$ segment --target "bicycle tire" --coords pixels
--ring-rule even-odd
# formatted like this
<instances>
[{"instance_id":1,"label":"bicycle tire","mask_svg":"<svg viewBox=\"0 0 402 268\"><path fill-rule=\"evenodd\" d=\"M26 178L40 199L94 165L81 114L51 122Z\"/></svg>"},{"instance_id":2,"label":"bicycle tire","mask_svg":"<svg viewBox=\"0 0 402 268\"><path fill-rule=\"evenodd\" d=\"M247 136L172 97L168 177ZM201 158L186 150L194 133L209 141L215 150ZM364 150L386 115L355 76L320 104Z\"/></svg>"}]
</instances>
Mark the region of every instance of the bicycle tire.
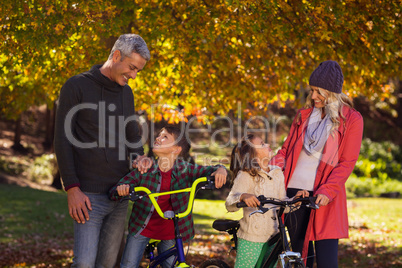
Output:
<instances>
[{"instance_id":1,"label":"bicycle tire","mask_svg":"<svg viewBox=\"0 0 402 268\"><path fill-rule=\"evenodd\" d=\"M225 262L219 259L211 259L207 260L200 265L199 268L230 268L230 266Z\"/></svg>"},{"instance_id":2,"label":"bicycle tire","mask_svg":"<svg viewBox=\"0 0 402 268\"><path fill-rule=\"evenodd\" d=\"M296 268L306 268L305 264L304 263L301 259L297 259L297 260L293 267Z\"/></svg>"}]
</instances>

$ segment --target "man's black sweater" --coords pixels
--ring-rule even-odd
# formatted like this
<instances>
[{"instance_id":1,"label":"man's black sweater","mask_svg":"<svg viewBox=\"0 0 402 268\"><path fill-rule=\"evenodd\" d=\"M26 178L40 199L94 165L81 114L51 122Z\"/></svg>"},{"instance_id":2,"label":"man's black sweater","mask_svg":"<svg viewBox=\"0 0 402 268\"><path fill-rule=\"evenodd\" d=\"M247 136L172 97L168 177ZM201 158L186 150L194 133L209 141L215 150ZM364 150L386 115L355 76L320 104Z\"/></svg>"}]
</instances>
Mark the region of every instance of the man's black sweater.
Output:
<instances>
[{"instance_id":1,"label":"man's black sweater","mask_svg":"<svg viewBox=\"0 0 402 268\"><path fill-rule=\"evenodd\" d=\"M119 179L129 172L129 154L143 155L139 125L134 114L134 97L129 85L122 86L110 80L100 72L101 65L95 65L91 70L72 77L64 84L61 90L57 106L55 132L55 151L62 180L66 190L75 186L79 186L83 192L102 193L107 193L110 188L119 181Z\"/></svg>"}]
</instances>

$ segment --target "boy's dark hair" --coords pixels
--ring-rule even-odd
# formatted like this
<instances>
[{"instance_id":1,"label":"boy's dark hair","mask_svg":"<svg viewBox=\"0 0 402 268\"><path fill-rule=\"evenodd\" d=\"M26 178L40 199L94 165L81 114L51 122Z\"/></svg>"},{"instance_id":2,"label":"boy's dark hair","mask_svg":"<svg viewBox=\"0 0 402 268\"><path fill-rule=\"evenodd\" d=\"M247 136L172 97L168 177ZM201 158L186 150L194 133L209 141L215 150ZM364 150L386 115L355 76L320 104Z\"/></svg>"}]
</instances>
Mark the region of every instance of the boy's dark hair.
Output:
<instances>
[{"instance_id":1,"label":"boy's dark hair","mask_svg":"<svg viewBox=\"0 0 402 268\"><path fill-rule=\"evenodd\" d=\"M257 136L253 134L249 134L244 136L240 142L234 147L231 154L230 169L232 173L232 184L239 171L245 171L254 177L258 175L260 168L258 164L254 162L257 157L252 140Z\"/></svg>"},{"instance_id":2,"label":"boy's dark hair","mask_svg":"<svg viewBox=\"0 0 402 268\"><path fill-rule=\"evenodd\" d=\"M191 149L191 145L188 141L185 134L184 129L182 130L180 127L173 125L170 124L165 126L159 131L166 130L168 133L173 135L175 139L175 145L181 147L181 152L178 157L182 157L185 160L191 162L191 157L189 153L190 149Z\"/></svg>"}]
</instances>

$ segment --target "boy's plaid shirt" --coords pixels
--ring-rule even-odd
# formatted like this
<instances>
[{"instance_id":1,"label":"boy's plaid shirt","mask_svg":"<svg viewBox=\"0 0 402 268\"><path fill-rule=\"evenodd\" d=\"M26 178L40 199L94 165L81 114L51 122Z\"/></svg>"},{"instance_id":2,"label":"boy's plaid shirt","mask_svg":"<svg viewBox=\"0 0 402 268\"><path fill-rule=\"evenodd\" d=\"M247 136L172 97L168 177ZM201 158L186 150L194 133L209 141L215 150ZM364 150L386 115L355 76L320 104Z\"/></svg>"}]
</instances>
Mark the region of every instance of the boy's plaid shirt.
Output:
<instances>
[{"instance_id":1,"label":"boy's plaid shirt","mask_svg":"<svg viewBox=\"0 0 402 268\"><path fill-rule=\"evenodd\" d=\"M203 166L195 164L194 165L182 160L176 160L172 170L171 181L171 190L177 190L190 187L196 179L202 177L212 174L219 166ZM118 195L116 189L118 185L128 184L132 187L142 186L147 188L152 192L159 192L161 185L161 174L156 163L148 171L147 173L142 174L136 169L132 171L120 180L115 186L110 189L109 193L110 199L115 201L122 199ZM139 200L134 203L129 222L128 230L131 235L136 236L142 232L148 223L153 212L157 213L149 198L147 197ZM194 236L194 231L192 213L191 213L186 217L178 220L179 227L184 243ZM177 194L171 194L171 200L172 206L175 213L180 213L186 210L189 199L189 193L179 193Z\"/></svg>"}]
</instances>

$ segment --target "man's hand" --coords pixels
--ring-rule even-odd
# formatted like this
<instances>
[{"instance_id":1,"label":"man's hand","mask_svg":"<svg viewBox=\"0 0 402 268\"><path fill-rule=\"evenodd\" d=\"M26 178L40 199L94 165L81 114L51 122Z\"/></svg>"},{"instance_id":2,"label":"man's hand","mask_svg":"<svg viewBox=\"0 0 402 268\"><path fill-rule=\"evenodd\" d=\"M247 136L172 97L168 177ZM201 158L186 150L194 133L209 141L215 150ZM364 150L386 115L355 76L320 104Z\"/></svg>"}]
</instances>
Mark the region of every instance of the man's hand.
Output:
<instances>
[{"instance_id":1,"label":"man's hand","mask_svg":"<svg viewBox=\"0 0 402 268\"><path fill-rule=\"evenodd\" d=\"M321 206L325 206L328 205L329 201L329 199L326 195L322 194L318 194L317 196L316 203L317 205L321 207Z\"/></svg>"},{"instance_id":2,"label":"man's hand","mask_svg":"<svg viewBox=\"0 0 402 268\"><path fill-rule=\"evenodd\" d=\"M258 207L260 204L260 202L255 195L246 193L243 193L240 197L240 201L244 201L248 207Z\"/></svg>"},{"instance_id":3,"label":"man's hand","mask_svg":"<svg viewBox=\"0 0 402 268\"><path fill-rule=\"evenodd\" d=\"M225 168L224 167L220 167L210 175L215 177L215 187L219 189L220 188L226 183L227 172Z\"/></svg>"},{"instance_id":4,"label":"man's hand","mask_svg":"<svg viewBox=\"0 0 402 268\"><path fill-rule=\"evenodd\" d=\"M120 197L121 196L125 196L129 195L129 191L130 187L129 184L125 184L117 186L117 188L116 189Z\"/></svg>"},{"instance_id":5,"label":"man's hand","mask_svg":"<svg viewBox=\"0 0 402 268\"><path fill-rule=\"evenodd\" d=\"M152 159L144 155L140 155L142 156L139 156L133 161L132 166L133 168L137 168L140 173L143 174L147 172L152 166Z\"/></svg>"},{"instance_id":6,"label":"man's hand","mask_svg":"<svg viewBox=\"0 0 402 268\"><path fill-rule=\"evenodd\" d=\"M85 223L85 220L89 221L89 216L88 209L92 211L91 203L88 197L81 191L79 187L73 187L68 190L67 193L69 212L70 216L76 221L83 224Z\"/></svg>"}]
</instances>

